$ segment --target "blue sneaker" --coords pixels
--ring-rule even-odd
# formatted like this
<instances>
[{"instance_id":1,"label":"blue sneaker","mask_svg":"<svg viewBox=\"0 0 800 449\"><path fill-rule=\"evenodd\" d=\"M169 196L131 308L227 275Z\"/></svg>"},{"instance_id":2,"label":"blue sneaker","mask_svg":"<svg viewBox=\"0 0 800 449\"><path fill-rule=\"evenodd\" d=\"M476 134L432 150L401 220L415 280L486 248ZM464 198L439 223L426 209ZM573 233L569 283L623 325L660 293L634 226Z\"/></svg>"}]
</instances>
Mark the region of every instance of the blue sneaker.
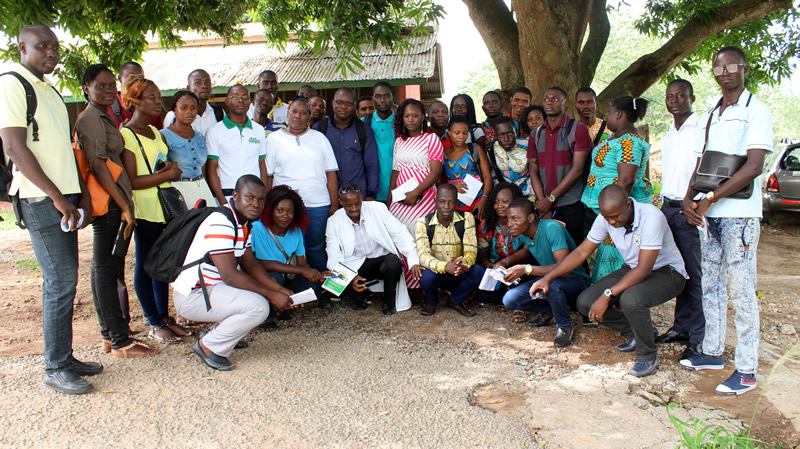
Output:
<instances>
[{"instance_id":1,"label":"blue sneaker","mask_svg":"<svg viewBox=\"0 0 800 449\"><path fill-rule=\"evenodd\" d=\"M736 369L731 376L725 381L716 387L716 393L720 395L731 396L743 394L756 388L757 384L754 374L739 373Z\"/></svg>"},{"instance_id":2,"label":"blue sneaker","mask_svg":"<svg viewBox=\"0 0 800 449\"><path fill-rule=\"evenodd\" d=\"M635 350L636 346L636 342L635 337L631 338L625 342L616 346L616 349L621 352L632 352Z\"/></svg>"},{"instance_id":3,"label":"blue sneaker","mask_svg":"<svg viewBox=\"0 0 800 449\"><path fill-rule=\"evenodd\" d=\"M695 370L713 369L718 370L724 368L724 358L722 355L718 356L713 356L700 353L690 358L679 361L680 365L686 369Z\"/></svg>"},{"instance_id":4,"label":"blue sneaker","mask_svg":"<svg viewBox=\"0 0 800 449\"><path fill-rule=\"evenodd\" d=\"M654 373L660 364L660 360L658 356L654 360L650 361L646 361L638 360L632 368L630 369L629 374L633 375L637 377L644 377Z\"/></svg>"}]
</instances>

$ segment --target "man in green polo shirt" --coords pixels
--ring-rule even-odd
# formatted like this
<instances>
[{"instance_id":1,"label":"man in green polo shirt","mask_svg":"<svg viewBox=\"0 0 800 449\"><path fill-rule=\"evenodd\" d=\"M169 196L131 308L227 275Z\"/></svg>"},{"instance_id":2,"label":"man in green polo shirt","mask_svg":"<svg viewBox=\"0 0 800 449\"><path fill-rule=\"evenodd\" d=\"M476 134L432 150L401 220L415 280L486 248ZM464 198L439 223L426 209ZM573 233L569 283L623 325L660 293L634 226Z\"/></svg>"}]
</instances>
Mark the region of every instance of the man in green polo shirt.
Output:
<instances>
[{"instance_id":1,"label":"man in green polo shirt","mask_svg":"<svg viewBox=\"0 0 800 449\"><path fill-rule=\"evenodd\" d=\"M375 112L364 117L365 123L371 125L374 132L377 146L380 166L378 201L387 201L390 189L390 181L393 162L393 149L396 136L394 126L395 114L393 110L394 105L392 88L390 84L384 81L378 81L373 88L373 101L375 108Z\"/></svg>"},{"instance_id":2,"label":"man in green polo shirt","mask_svg":"<svg viewBox=\"0 0 800 449\"><path fill-rule=\"evenodd\" d=\"M232 194L237 180L243 175L250 174L261 178L265 185L267 172L265 163L266 151L264 127L248 118L247 113L250 103L250 97L248 89L239 83L229 88L225 102L229 109L228 115L210 128L206 136L208 159L206 168L209 187L220 205L224 205Z\"/></svg>"}]
</instances>

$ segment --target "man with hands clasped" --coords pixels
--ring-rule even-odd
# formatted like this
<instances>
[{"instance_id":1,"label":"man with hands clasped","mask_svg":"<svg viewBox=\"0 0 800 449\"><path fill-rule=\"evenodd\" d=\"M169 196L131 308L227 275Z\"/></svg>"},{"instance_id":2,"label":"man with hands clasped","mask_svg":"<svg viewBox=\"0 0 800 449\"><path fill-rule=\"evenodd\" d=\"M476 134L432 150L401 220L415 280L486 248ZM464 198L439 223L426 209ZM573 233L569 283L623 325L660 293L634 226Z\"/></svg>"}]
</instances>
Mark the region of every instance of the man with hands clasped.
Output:
<instances>
[{"instance_id":1,"label":"man with hands clasped","mask_svg":"<svg viewBox=\"0 0 800 449\"><path fill-rule=\"evenodd\" d=\"M621 186L609 185L601 191L599 198L601 215L596 218L586 239L572 252L541 279L531 286L532 293L542 290L547 294L554 279L580 266L605 239L610 237L624 259L624 265L584 291L578 298L577 304L579 311L593 321L601 323L633 338L616 347L621 352L636 352L637 362L628 373L640 377L651 375L660 364L654 340L657 333L651 322L650 308L662 304L682 292L687 276L683 262L665 218L658 208L650 204L641 204L634 201Z\"/></svg>"}]
</instances>

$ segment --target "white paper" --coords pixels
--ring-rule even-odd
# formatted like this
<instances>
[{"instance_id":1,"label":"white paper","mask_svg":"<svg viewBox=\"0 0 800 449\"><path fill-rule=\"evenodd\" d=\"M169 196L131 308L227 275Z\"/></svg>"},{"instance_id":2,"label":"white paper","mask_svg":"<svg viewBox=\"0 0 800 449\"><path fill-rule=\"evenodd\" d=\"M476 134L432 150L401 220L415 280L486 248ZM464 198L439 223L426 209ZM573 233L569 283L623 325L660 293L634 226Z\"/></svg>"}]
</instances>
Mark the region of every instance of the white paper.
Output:
<instances>
[{"instance_id":1,"label":"white paper","mask_svg":"<svg viewBox=\"0 0 800 449\"><path fill-rule=\"evenodd\" d=\"M498 281L491 276L491 272L493 272L493 269L486 269L479 285L479 290L490 291L494 291L496 288L497 282Z\"/></svg>"},{"instance_id":2,"label":"white paper","mask_svg":"<svg viewBox=\"0 0 800 449\"><path fill-rule=\"evenodd\" d=\"M708 222L705 216L702 217L703 221L703 225L701 226L697 226L698 231L699 230L704 241L709 241L710 237L708 229Z\"/></svg>"},{"instance_id":3,"label":"white paper","mask_svg":"<svg viewBox=\"0 0 800 449\"><path fill-rule=\"evenodd\" d=\"M317 299L315 292L312 288L308 288L308 289L301 292L296 293L290 296L295 306L313 301Z\"/></svg>"},{"instance_id":4,"label":"white paper","mask_svg":"<svg viewBox=\"0 0 800 449\"><path fill-rule=\"evenodd\" d=\"M507 273L505 269L501 268L497 268L497 269L488 270L486 271L490 271L490 276L500 282L504 283L506 285L510 285L518 283L516 282L507 282L504 278Z\"/></svg>"},{"instance_id":5,"label":"white paper","mask_svg":"<svg viewBox=\"0 0 800 449\"><path fill-rule=\"evenodd\" d=\"M67 221L65 216L62 216L61 224L61 228L63 232L70 232L70 226L68 222ZM75 227L76 230L80 228L82 226L84 219L84 211L81 207L78 210L80 216L78 221Z\"/></svg>"},{"instance_id":6,"label":"white paper","mask_svg":"<svg viewBox=\"0 0 800 449\"><path fill-rule=\"evenodd\" d=\"M419 181L415 178L411 178L402 184L391 191L392 199L393 202L401 202L405 200L407 193L415 189L420 185Z\"/></svg>"},{"instance_id":7,"label":"white paper","mask_svg":"<svg viewBox=\"0 0 800 449\"><path fill-rule=\"evenodd\" d=\"M474 201L477 196L481 191L483 187L483 183L472 175L466 174L464 181L466 185L467 193L458 193L458 200L462 203L466 205L471 205Z\"/></svg>"}]
</instances>

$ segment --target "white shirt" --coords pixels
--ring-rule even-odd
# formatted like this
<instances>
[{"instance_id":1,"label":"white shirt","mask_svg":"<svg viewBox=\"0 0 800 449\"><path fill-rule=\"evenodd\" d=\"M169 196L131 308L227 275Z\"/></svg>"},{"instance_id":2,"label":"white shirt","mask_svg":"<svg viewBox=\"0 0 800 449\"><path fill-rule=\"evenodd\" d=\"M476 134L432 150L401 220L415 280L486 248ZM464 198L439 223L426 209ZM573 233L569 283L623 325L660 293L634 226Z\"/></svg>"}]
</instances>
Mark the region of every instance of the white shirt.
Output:
<instances>
[{"instance_id":1,"label":"white shirt","mask_svg":"<svg viewBox=\"0 0 800 449\"><path fill-rule=\"evenodd\" d=\"M205 111L204 111L203 115L197 115L192 124L192 128L199 133L205 138L209 129L215 124L217 123L216 117L210 103L207 102ZM163 128L166 128L172 124L175 119L175 115L173 111L168 111L164 119ZM224 110L223 112L223 118L225 115Z\"/></svg>"},{"instance_id":2,"label":"white shirt","mask_svg":"<svg viewBox=\"0 0 800 449\"><path fill-rule=\"evenodd\" d=\"M709 132L707 151L715 151L742 156L747 156L747 150L754 149L762 149L771 154L773 147L773 128L771 115L768 107L745 88L736 103L726 108L720 117L719 107L711 111L712 116ZM717 203L712 204L705 217L762 217L762 192L760 186L760 175L753 180L754 186L750 199L720 198ZM708 113L701 122L703 134L708 121ZM702 145L696 152L697 158L702 156Z\"/></svg>"},{"instance_id":3,"label":"white shirt","mask_svg":"<svg viewBox=\"0 0 800 449\"><path fill-rule=\"evenodd\" d=\"M338 166L330 143L325 135L313 129L308 129L299 136L295 136L285 129L281 129L270 134L266 140L266 156L267 174L273 177L273 185L288 185L300 195L307 207L318 207L331 205L331 199L327 184L327 172L333 172L338 171Z\"/></svg>"},{"instance_id":4,"label":"white shirt","mask_svg":"<svg viewBox=\"0 0 800 449\"><path fill-rule=\"evenodd\" d=\"M355 235L353 255L354 257L375 258L383 256L389 253L386 249L382 247L373 239L367 233L363 217L363 215L358 223L352 223Z\"/></svg>"},{"instance_id":5,"label":"white shirt","mask_svg":"<svg viewBox=\"0 0 800 449\"><path fill-rule=\"evenodd\" d=\"M696 153L702 151L704 134L699 116L693 112L685 120L680 129L676 129L674 121L670 126L668 132L661 140L660 145L662 152L662 184L661 195L666 198L674 200L682 200L685 195L696 165Z\"/></svg>"},{"instance_id":6,"label":"white shirt","mask_svg":"<svg viewBox=\"0 0 800 449\"><path fill-rule=\"evenodd\" d=\"M234 227L232 222L223 214L219 212L213 212L199 226L186 255L184 265L204 257L207 252L213 255L232 253L237 260L241 259L247 248L251 247L250 230L239 223L235 211L234 216L237 222L238 229L235 242ZM177 293L186 296L193 290L200 287L197 266L182 271L175 281L171 284ZM208 286L223 282L218 270L213 264L204 263L200 264L205 284ZM231 207L229 203L224 207Z\"/></svg>"},{"instance_id":7,"label":"white shirt","mask_svg":"<svg viewBox=\"0 0 800 449\"><path fill-rule=\"evenodd\" d=\"M602 243L606 236L610 236L614 244L629 267L634 269L638 264L640 250L658 250L658 254L652 270L655 270L668 265L688 279L683 259L674 241L673 235L664 215L659 209L651 204L638 203L632 198L628 198L633 202L634 216L630 231L624 227L615 228L608 223L602 215L597 216L587 237L592 242L597 244Z\"/></svg>"},{"instance_id":8,"label":"white shirt","mask_svg":"<svg viewBox=\"0 0 800 449\"><path fill-rule=\"evenodd\" d=\"M264 128L259 124L248 119L244 126L236 125L226 116L222 121L215 124L208 131L206 139L208 154L208 159L218 159L219 175L222 189L234 189L236 181L243 175L250 174L261 177L259 165L259 160L265 158L266 153L265 134Z\"/></svg>"}]
</instances>

